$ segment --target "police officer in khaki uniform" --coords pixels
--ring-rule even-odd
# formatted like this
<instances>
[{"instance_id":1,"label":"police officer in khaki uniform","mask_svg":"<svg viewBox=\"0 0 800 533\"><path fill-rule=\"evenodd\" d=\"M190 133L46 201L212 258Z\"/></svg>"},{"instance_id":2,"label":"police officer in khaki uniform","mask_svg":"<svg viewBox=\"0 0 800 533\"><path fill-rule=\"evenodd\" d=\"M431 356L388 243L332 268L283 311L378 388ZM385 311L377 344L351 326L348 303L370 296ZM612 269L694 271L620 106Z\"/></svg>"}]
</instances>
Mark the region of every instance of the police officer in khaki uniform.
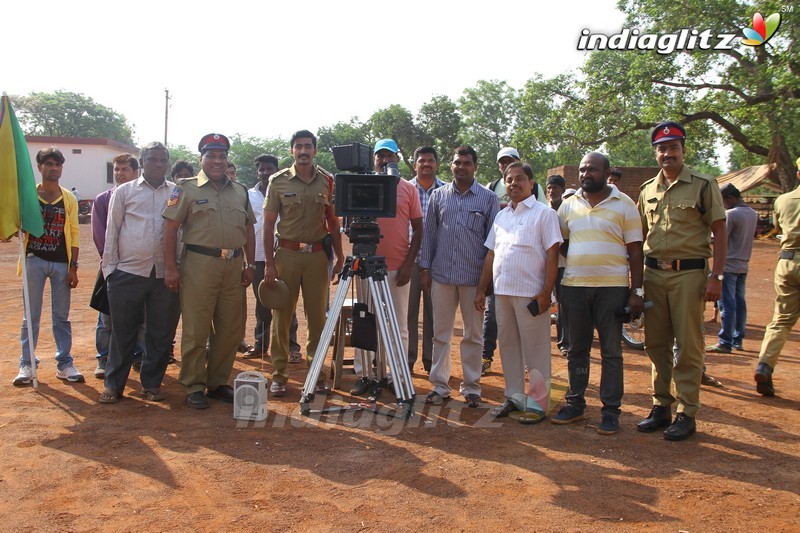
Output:
<instances>
[{"instance_id":1,"label":"police officer in khaki uniform","mask_svg":"<svg viewBox=\"0 0 800 533\"><path fill-rule=\"evenodd\" d=\"M767 326L759 355L759 361L755 374L757 393L771 398L775 393L772 378L772 374L788 335L800 316L800 186L793 191L783 194L776 199L773 206L775 229L783 233L780 256L774 275L774 285L776 293L776 300L772 322ZM798 169L797 175L800 180L800 157L796 162Z\"/></svg>"},{"instance_id":2,"label":"police officer in khaki uniform","mask_svg":"<svg viewBox=\"0 0 800 533\"><path fill-rule=\"evenodd\" d=\"M717 301L721 294L721 283L726 255L726 216L719 189L713 178L704 176L684 165L685 149L685 130L676 122L664 122L655 127L651 137L660 171L657 176L642 185L638 205L645 235L644 248L645 259L644 282L645 299L653 302L653 307L646 312L645 348L652 362L653 400L654 406L648 417L637 425L638 431L649 432L669 426L663 434L667 440L684 440L696 432L695 416L700 406L699 394L704 361L704 340L702 330L704 301ZM715 236L712 265L707 264L711 253L711 234ZM675 420L671 419L671 405L677 400L678 404ZM672 346L677 338L678 354L674 361ZM670 392L674 381L677 398Z\"/></svg>"},{"instance_id":3,"label":"police officer in khaki uniform","mask_svg":"<svg viewBox=\"0 0 800 533\"><path fill-rule=\"evenodd\" d=\"M204 390L208 389L208 397L233 402L233 391L228 381L241 336L243 288L252 283L254 268L254 215L246 187L229 179L226 175L229 140L223 135L212 133L203 137L199 144L201 171L197 176L183 180L174 190L163 213L165 218L164 237L166 268L165 282L172 291L179 291L183 318L181 346L182 354L179 380L186 393L189 407L203 409L209 406ZM185 247L179 272L176 258L177 231L182 228ZM208 358L206 354L207 340L209 345Z\"/></svg>"},{"instance_id":4,"label":"police officer in khaki uniform","mask_svg":"<svg viewBox=\"0 0 800 533\"><path fill-rule=\"evenodd\" d=\"M310 364L324 326L329 283L328 264L331 247L337 258L332 272L335 277L341 270L344 259L338 221L333 208L333 179L330 174L313 163L316 152L316 137L305 129L292 135L290 146L294 164L272 176L263 212L263 240L266 260L264 279L267 287L273 287L277 278L286 283L290 296L290 306L285 309L276 309L273 314L272 333L272 361L274 369L270 391L273 396L280 397L285 396L288 377L289 332L299 293L302 288L304 309L308 326L306 357ZM315 394L326 394L329 390L322 377L315 390ZM280 220L277 224L278 249L274 251L275 224L280 215Z\"/></svg>"}]
</instances>

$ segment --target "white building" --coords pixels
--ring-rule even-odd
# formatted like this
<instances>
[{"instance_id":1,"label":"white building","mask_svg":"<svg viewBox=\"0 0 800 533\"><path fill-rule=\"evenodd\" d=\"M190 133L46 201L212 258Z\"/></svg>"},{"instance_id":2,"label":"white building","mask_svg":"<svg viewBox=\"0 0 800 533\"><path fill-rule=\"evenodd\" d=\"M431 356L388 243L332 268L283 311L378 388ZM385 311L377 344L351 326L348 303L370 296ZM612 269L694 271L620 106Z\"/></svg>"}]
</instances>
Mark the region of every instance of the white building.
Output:
<instances>
[{"instance_id":1,"label":"white building","mask_svg":"<svg viewBox=\"0 0 800 533\"><path fill-rule=\"evenodd\" d=\"M65 158L64 168L60 184L67 189L75 187L81 200L93 200L97 195L113 186L112 159L120 153L130 153L139 158L139 149L135 146L103 138L59 137L37 136L26 136L28 149L37 182L41 180L41 176L37 173L36 155L39 150L53 146L58 148L63 154Z\"/></svg>"}]
</instances>

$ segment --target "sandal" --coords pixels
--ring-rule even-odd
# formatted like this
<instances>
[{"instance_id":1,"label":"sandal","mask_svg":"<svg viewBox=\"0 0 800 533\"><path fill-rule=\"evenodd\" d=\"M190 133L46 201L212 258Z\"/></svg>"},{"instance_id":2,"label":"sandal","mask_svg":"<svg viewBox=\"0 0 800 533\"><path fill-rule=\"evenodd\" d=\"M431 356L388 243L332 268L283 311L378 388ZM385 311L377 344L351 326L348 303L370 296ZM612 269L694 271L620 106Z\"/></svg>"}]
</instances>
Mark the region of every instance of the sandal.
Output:
<instances>
[{"instance_id":1,"label":"sandal","mask_svg":"<svg viewBox=\"0 0 800 533\"><path fill-rule=\"evenodd\" d=\"M291 352L288 361L289 363L294 364L300 363L304 360L303 359L302 353L298 352Z\"/></svg>"},{"instance_id":2,"label":"sandal","mask_svg":"<svg viewBox=\"0 0 800 533\"><path fill-rule=\"evenodd\" d=\"M465 402L469 408L479 408L482 404L481 397L477 394L467 394L465 397Z\"/></svg>"},{"instance_id":3,"label":"sandal","mask_svg":"<svg viewBox=\"0 0 800 533\"><path fill-rule=\"evenodd\" d=\"M263 355L264 357L268 357L267 351L261 346L256 345L256 346L251 347L251 349L245 352L242 357L245 359L250 359L259 358Z\"/></svg>"},{"instance_id":4,"label":"sandal","mask_svg":"<svg viewBox=\"0 0 800 533\"><path fill-rule=\"evenodd\" d=\"M143 389L140 394L145 400L154 402L158 402L162 401L166 398L166 394L159 389Z\"/></svg>"},{"instance_id":5,"label":"sandal","mask_svg":"<svg viewBox=\"0 0 800 533\"><path fill-rule=\"evenodd\" d=\"M114 404L119 402L122 396L115 391L109 388L105 388L103 392L101 393L98 402L105 404Z\"/></svg>"},{"instance_id":6,"label":"sandal","mask_svg":"<svg viewBox=\"0 0 800 533\"><path fill-rule=\"evenodd\" d=\"M518 421L520 424L529 425L536 424L542 422L546 418L546 414L540 410L531 408L527 408L519 415Z\"/></svg>"},{"instance_id":7,"label":"sandal","mask_svg":"<svg viewBox=\"0 0 800 533\"><path fill-rule=\"evenodd\" d=\"M425 402L426 404L437 405L441 405L445 400L449 400L450 398L449 396L445 397L435 391L431 391L426 395Z\"/></svg>"}]
</instances>

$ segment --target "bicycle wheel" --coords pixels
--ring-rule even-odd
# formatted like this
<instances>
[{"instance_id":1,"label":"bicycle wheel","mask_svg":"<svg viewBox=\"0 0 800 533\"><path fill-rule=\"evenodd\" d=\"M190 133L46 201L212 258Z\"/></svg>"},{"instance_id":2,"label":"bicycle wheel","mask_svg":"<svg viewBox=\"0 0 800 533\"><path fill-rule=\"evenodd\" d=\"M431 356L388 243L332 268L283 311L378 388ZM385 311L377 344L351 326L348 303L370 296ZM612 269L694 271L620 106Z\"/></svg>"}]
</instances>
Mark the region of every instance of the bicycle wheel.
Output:
<instances>
[{"instance_id":1,"label":"bicycle wheel","mask_svg":"<svg viewBox=\"0 0 800 533\"><path fill-rule=\"evenodd\" d=\"M623 323L622 328L622 341L628 346L635 349L642 350L644 349L644 313L639 318L627 323Z\"/></svg>"}]
</instances>

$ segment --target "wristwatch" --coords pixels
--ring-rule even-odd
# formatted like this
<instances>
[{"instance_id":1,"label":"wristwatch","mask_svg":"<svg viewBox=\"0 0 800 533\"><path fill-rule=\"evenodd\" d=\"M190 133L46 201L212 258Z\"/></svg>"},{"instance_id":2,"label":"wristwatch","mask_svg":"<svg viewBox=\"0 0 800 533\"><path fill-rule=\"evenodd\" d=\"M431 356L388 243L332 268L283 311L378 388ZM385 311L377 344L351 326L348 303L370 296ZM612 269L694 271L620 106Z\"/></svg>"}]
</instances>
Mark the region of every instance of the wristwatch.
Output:
<instances>
[{"instance_id":1,"label":"wristwatch","mask_svg":"<svg viewBox=\"0 0 800 533\"><path fill-rule=\"evenodd\" d=\"M243 266L243 270L250 269L255 269L255 266L256 265L245 262Z\"/></svg>"},{"instance_id":2,"label":"wristwatch","mask_svg":"<svg viewBox=\"0 0 800 533\"><path fill-rule=\"evenodd\" d=\"M78 268L78 261L71 261L70 263L70 267Z\"/></svg>"},{"instance_id":3,"label":"wristwatch","mask_svg":"<svg viewBox=\"0 0 800 533\"><path fill-rule=\"evenodd\" d=\"M724 275L722 274L714 274L713 272L709 274L709 278L714 278L719 281L723 281Z\"/></svg>"},{"instance_id":4,"label":"wristwatch","mask_svg":"<svg viewBox=\"0 0 800 533\"><path fill-rule=\"evenodd\" d=\"M633 294L640 298L644 298L644 289L642 288L636 288L633 290Z\"/></svg>"}]
</instances>

